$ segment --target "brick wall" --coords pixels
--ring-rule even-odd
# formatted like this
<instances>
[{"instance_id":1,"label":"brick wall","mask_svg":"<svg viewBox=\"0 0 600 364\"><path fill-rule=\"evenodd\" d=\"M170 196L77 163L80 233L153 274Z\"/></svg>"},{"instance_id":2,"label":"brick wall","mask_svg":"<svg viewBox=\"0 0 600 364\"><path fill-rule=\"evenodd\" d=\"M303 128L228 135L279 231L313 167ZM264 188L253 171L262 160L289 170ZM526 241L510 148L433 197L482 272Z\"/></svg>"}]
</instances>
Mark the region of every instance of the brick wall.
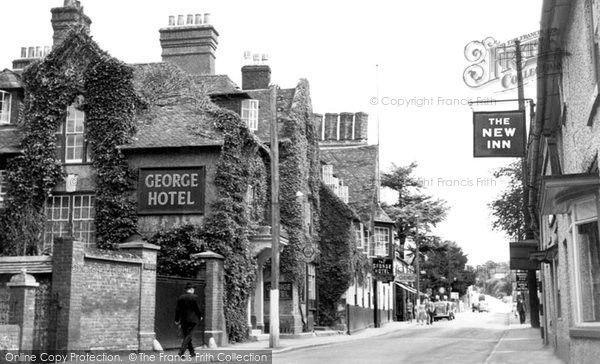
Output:
<instances>
[{"instance_id":1,"label":"brick wall","mask_svg":"<svg viewBox=\"0 0 600 364\"><path fill-rule=\"evenodd\" d=\"M81 305L81 318L80 327L81 331L80 346L86 349L111 349L115 348L124 349L137 349L138 341L139 312L140 300L140 283L141 265L137 262L133 264L117 261L95 259L86 257L84 261L83 271L86 277L85 281L82 287L83 291Z\"/></svg>"}]
</instances>

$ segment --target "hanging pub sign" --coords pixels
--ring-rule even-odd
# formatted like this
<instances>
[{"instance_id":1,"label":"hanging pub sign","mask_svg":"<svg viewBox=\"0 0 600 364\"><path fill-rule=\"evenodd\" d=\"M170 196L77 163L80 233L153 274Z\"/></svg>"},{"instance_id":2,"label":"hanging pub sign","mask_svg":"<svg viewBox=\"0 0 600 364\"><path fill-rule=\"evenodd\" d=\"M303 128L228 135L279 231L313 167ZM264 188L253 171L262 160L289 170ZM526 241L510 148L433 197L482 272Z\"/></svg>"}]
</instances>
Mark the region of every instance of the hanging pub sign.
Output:
<instances>
[{"instance_id":1,"label":"hanging pub sign","mask_svg":"<svg viewBox=\"0 0 600 364\"><path fill-rule=\"evenodd\" d=\"M525 157L526 136L525 119L525 112L517 110L515 111L495 111L473 112L474 134L474 157Z\"/></svg>"},{"instance_id":2,"label":"hanging pub sign","mask_svg":"<svg viewBox=\"0 0 600 364\"><path fill-rule=\"evenodd\" d=\"M394 280L393 259L389 258L372 258L372 266L374 277L378 280L385 282L390 282Z\"/></svg>"},{"instance_id":3,"label":"hanging pub sign","mask_svg":"<svg viewBox=\"0 0 600 364\"><path fill-rule=\"evenodd\" d=\"M140 168L138 184L138 214L200 214L204 212L204 200L205 172L204 167L188 167L172 168L169 167L165 168Z\"/></svg>"}]
</instances>

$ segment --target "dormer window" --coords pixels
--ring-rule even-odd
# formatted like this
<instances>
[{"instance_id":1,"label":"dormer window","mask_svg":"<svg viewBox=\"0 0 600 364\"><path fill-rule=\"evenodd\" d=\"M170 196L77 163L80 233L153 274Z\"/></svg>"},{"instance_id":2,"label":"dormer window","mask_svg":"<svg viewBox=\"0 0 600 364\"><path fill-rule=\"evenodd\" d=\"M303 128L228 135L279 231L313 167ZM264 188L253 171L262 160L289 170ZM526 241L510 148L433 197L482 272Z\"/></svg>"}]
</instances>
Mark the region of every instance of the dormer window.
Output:
<instances>
[{"instance_id":1,"label":"dormer window","mask_svg":"<svg viewBox=\"0 0 600 364\"><path fill-rule=\"evenodd\" d=\"M5 91L0 91L0 124L10 124L11 110L11 94Z\"/></svg>"},{"instance_id":2,"label":"dormer window","mask_svg":"<svg viewBox=\"0 0 600 364\"><path fill-rule=\"evenodd\" d=\"M61 123L57 132L57 142L58 156L66 163L81 163L89 161L89 158L86 158L86 147L84 138L85 114L82 110L78 110L73 104L67 108L67 111L65 121Z\"/></svg>"},{"instance_id":3,"label":"dormer window","mask_svg":"<svg viewBox=\"0 0 600 364\"><path fill-rule=\"evenodd\" d=\"M255 131L258 129L259 101L259 100L242 100L242 109L241 116L242 120L246 123L246 125L250 130Z\"/></svg>"}]
</instances>

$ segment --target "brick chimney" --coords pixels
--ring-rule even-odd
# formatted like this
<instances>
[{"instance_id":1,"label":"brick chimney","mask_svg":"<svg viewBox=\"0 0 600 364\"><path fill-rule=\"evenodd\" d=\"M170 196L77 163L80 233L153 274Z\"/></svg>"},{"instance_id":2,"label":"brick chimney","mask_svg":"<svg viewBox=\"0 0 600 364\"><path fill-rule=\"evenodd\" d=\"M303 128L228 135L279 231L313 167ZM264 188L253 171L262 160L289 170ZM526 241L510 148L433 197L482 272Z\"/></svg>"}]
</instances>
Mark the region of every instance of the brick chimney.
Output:
<instances>
[{"instance_id":1,"label":"brick chimney","mask_svg":"<svg viewBox=\"0 0 600 364\"><path fill-rule=\"evenodd\" d=\"M246 90L267 89L270 83L271 79L271 68L267 65L247 65L242 67L242 89Z\"/></svg>"},{"instance_id":2,"label":"brick chimney","mask_svg":"<svg viewBox=\"0 0 600 364\"><path fill-rule=\"evenodd\" d=\"M55 8L51 9L51 15L52 13L51 21L54 33L53 34L53 46L56 46L65 39L68 32L71 28L78 26L82 26L85 32L89 34L91 22L92 23L90 18L83 13L83 7L78 0L64 0L64 7Z\"/></svg>"},{"instance_id":3,"label":"brick chimney","mask_svg":"<svg viewBox=\"0 0 600 364\"><path fill-rule=\"evenodd\" d=\"M324 136L324 140L328 141L337 140L338 138L338 113L326 113L325 115Z\"/></svg>"},{"instance_id":4,"label":"brick chimney","mask_svg":"<svg viewBox=\"0 0 600 364\"><path fill-rule=\"evenodd\" d=\"M313 118L315 127L316 137L318 141L324 140L323 139L323 114L313 113Z\"/></svg>"},{"instance_id":5,"label":"brick chimney","mask_svg":"<svg viewBox=\"0 0 600 364\"><path fill-rule=\"evenodd\" d=\"M349 112L340 112L339 131L339 139L346 141L351 141L353 134L354 114Z\"/></svg>"},{"instance_id":6,"label":"brick chimney","mask_svg":"<svg viewBox=\"0 0 600 364\"><path fill-rule=\"evenodd\" d=\"M368 139L368 114L363 112L355 112L354 135L354 140L358 141L362 141L366 142Z\"/></svg>"},{"instance_id":7,"label":"brick chimney","mask_svg":"<svg viewBox=\"0 0 600 364\"><path fill-rule=\"evenodd\" d=\"M268 55L264 53L263 54L253 53L249 51L244 51L244 58L245 64L242 68L242 89L245 90L267 89L271 81L271 69L266 63L268 60Z\"/></svg>"},{"instance_id":8,"label":"brick chimney","mask_svg":"<svg viewBox=\"0 0 600 364\"><path fill-rule=\"evenodd\" d=\"M194 74L215 74L215 54L217 47L218 33L210 23L210 14L187 15L169 16L169 26L159 30L162 50L162 61L169 62L177 65L189 73Z\"/></svg>"}]
</instances>

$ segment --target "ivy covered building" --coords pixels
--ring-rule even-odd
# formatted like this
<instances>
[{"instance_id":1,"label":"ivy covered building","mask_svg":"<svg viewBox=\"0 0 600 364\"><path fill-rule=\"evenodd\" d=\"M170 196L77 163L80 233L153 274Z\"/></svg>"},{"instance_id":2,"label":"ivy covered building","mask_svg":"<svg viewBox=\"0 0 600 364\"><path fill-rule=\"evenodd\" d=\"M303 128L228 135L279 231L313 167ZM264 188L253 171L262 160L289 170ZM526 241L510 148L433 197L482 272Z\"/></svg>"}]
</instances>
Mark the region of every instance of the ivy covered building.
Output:
<instances>
[{"instance_id":1,"label":"ivy covered building","mask_svg":"<svg viewBox=\"0 0 600 364\"><path fill-rule=\"evenodd\" d=\"M343 228L346 232L338 231L330 236L338 237L327 243L338 247L348 245L341 255L347 258L350 266L349 276L345 277L345 289L338 299L345 312L337 315L347 319L347 324L350 331L370 326L377 327L395 319L395 302L397 297L394 279L395 253L393 231L394 223L380 206L379 155L379 146L368 144L368 115L362 112L354 113L343 112L315 116L319 132L319 146L324 185L338 196L347 207L347 227ZM343 224L323 223L322 236L332 229L342 229ZM322 286L326 290L327 282L323 277ZM322 219L332 219L324 215Z\"/></svg>"},{"instance_id":2,"label":"ivy covered building","mask_svg":"<svg viewBox=\"0 0 600 364\"><path fill-rule=\"evenodd\" d=\"M225 318L218 342L245 340L249 328L262 331L269 325L268 298L270 242L269 179L269 124L278 122L281 176L282 264L280 315L282 332L296 333L313 328L317 306L315 260L318 256L320 165L308 82L302 79L295 88L283 89L271 85L268 65L244 66L241 89L228 76L214 74L218 34L206 15L169 17L169 26L159 31L163 62L126 65L99 48L89 35L91 21L77 1L66 1L63 7L52 9L53 49L23 51L12 67L0 73L1 116L0 135L0 172L2 255L53 255L54 238L71 236L85 243L87 249L114 249L129 237L138 235L160 247L157 274L193 278L202 264L189 256L208 249L224 256L225 287L223 312L214 313Z\"/></svg>"}]
</instances>

